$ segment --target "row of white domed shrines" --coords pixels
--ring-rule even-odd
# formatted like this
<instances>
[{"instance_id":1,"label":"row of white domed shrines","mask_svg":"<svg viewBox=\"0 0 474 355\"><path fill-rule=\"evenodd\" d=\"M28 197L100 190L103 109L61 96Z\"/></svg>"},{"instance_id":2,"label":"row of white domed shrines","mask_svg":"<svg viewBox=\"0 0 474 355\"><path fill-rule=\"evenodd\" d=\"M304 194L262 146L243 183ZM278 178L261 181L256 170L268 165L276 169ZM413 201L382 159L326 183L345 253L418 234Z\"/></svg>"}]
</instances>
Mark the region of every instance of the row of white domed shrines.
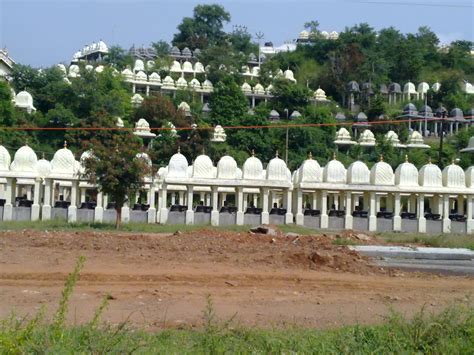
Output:
<instances>
[{"instance_id":1,"label":"row of white domed shrines","mask_svg":"<svg viewBox=\"0 0 474 355\"><path fill-rule=\"evenodd\" d=\"M453 163L442 170L436 165L430 162L425 165L419 170L411 163L407 161L401 164L393 171L392 167L382 159L369 169L367 165L360 161L355 161L346 169L344 165L339 161L335 159L330 161L322 168L315 159L307 159L303 163L293 174L292 179L293 184L305 182L318 182L334 184L365 185L395 186L412 188L413 187L425 187L434 188L439 187L462 188L466 187L470 188L474 188L474 167L470 167L465 171L459 166Z\"/></svg>"},{"instance_id":2,"label":"row of white domed shrines","mask_svg":"<svg viewBox=\"0 0 474 355\"><path fill-rule=\"evenodd\" d=\"M284 161L277 156L270 160L265 170L261 161L255 156L249 157L240 169L233 157L223 156L215 166L210 158L204 154L198 156L191 165L183 154L179 152L171 157L168 166L159 169L158 176L161 180L165 178L186 179L192 178L207 179L240 179L285 181L297 184L304 182L317 182L335 184L373 185L390 186L417 187L421 186L430 187L474 188L474 167L470 167L465 171L459 166L455 164L448 165L442 172L437 165L430 163L426 164L419 170L411 163L407 161L399 165L394 172L390 165L382 160L373 165L371 169L364 163L360 161L355 161L347 168L339 161L335 159L331 160L323 167L315 160L310 157L302 163L300 167L291 174ZM4 173L11 172L14 176L31 178L40 177L74 178L77 173L82 171L81 159L89 156L90 152L83 153L80 160L76 160L73 153L66 146L56 151L51 161L44 159L38 159L36 154L30 146L26 145L17 150L12 161L8 150L0 145L0 170ZM145 152L138 155L152 163Z\"/></svg>"}]
</instances>

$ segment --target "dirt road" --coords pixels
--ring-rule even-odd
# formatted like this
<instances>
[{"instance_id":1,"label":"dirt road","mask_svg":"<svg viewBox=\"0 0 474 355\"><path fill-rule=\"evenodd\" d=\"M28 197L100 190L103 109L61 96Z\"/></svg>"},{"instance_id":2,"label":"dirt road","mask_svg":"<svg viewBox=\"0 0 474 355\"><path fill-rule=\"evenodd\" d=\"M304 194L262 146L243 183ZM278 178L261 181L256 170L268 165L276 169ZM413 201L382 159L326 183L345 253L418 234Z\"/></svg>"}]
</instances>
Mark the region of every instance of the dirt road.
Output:
<instances>
[{"instance_id":1,"label":"dirt road","mask_svg":"<svg viewBox=\"0 0 474 355\"><path fill-rule=\"evenodd\" d=\"M291 325L310 327L333 327L345 324L380 322L391 307L411 315L425 305L428 310L439 310L452 301L468 301L474 290L474 278L390 271L372 266L369 260L342 246L333 245L331 235L295 237L253 235L248 233L218 232L210 230L174 235L110 233L98 232L40 232L27 230L18 232L0 232L0 318L7 316L13 308L20 315L33 314L42 306L46 306L50 315L56 308L65 278L73 268L78 256L83 255L88 258L71 301L69 316L70 323L81 323L91 319L94 311L105 294L110 294L112 298L103 318L115 324L127 320L134 326L149 329L196 326L202 324L207 294L212 298L218 318L225 320L236 314L235 322L243 325L268 327Z\"/></svg>"}]
</instances>

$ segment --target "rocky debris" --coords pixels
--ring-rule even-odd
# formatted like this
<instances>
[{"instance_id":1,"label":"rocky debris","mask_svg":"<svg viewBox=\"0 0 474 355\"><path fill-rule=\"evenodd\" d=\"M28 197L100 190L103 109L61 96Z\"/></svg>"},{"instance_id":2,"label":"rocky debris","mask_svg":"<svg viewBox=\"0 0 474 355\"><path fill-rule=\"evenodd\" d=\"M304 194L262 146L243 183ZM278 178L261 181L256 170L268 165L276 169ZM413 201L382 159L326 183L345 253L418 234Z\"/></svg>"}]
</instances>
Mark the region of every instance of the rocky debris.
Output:
<instances>
[{"instance_id":1,"label":"rocky debris","mask_svg":"<svg viewBox=\"0 0 474 355\"><path fill-rule=\"evenodd\" d=\"M254 227L250 229L251 232L259 234L265 234L271 236L277 236L278 234L276 230L276 229L270 227L265 225L259 225L261 226Z\"/></svg>"}]
</instances>

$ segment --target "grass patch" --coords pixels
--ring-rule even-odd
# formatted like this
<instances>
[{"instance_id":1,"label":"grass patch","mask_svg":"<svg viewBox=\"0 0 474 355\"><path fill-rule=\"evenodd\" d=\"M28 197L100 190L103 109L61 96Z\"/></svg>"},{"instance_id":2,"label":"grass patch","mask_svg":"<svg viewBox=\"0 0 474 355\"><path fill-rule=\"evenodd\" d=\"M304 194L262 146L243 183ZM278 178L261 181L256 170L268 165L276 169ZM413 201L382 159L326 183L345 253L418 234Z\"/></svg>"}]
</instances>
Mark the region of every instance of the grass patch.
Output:
<instances>
[{"instance_id":1,"label":"grass patch","mask_svg":"<svg viewBox=\"0 0 474 355\"><path fill-rule=\"evenodd\" d=\"M246 328L234 325L233 317L225 322L218 318L213 307L212 298L208 295L206 307L203 311L203 328L199 330L166 330L154 333L129 329L126 322L115 326L100 323L100 317L107 306L107 296L92 315L92 320L84 325L71 327L66 326L64 321L68 308L68 303L85 260L81 256L74 270L66 280L59 306L52 320L45 320L44 309L30 319L17 317L13 314L8 318L0 321L0 353L5 354L36 353L127 353L150 354L160 353L191 354L250 353L254 354L279 353L394 353L398 354L415 353L437 354L442 353L471 353L474 348L474 309L470 306L460 303L452 306L437 314L426 312L423 308L411 320L396 312L392 312L381 325L373 326L356 325L330 330L323 330L292 328L267 330Z\"/></svg>"},{"instance_id":2,"label":"grass patch","mask_svg":"<svg viewBox=\"0 0 474 355\"><path fill-rule=\"evenodd\" d=\"M452 234L432 235L405 233L381 233L376 237L391 243L415 243L433 247L464 248L474 250L474 235Z\"/></svg>"}]
</instances>

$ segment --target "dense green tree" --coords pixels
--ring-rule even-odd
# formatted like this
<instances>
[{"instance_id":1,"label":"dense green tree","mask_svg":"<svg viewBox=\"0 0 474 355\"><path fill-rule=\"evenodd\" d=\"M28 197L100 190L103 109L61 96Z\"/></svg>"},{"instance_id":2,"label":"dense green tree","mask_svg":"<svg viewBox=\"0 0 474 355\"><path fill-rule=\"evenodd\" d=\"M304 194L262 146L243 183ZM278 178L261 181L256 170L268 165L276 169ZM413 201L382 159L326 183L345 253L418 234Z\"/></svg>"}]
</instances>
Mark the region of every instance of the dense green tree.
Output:
<instances>
[{"instance_id":1,"label":"dense green tree","mask_svg":"<svg viewBox=\"0 0 474 355\"><path fill-rule=\"evenodd\" d=\"M288 110L289 114L295 110L302 111L307 105L311 96L311 91L306 87L302 85L296 84L284 79L280 79L274 81L272 93L274 95L273 102L274 106L279 112L283 112L284 110Z\"/></svg>"},{"instance_id":2,"label":"dense green tree","mask_svg":"<svg viewBox=\"0 0 474 355\"><path fill-rule=\"evenodd\" d=\"M211 109L211 123L214 125L219 124L224 126L235 125L239 124L240 119L248 112L248 101L233 77L228 75L215 85L214 90L209 99L209 105Z\"/></svg>"},{"instance_id":3,"label":"dense green tree","mask_svg":"<svg viewBox=\"0 0 474 355\"><path fill-rule=\"evenodd\" d=\"M172 44L180 48L187 47L191 49L198 48L202 49L220 42L226 37L223 28L224 24L230 22L230 14L225 10L223 6L215 4L210 5L197 5L194 9L192 18L188 17L183 18L182 22L178 26L178 33L175 34L173 38Z\"/></svg>"},{"instance_id":4,"label":"dense green tree","mask_svg":"<svg viewBox=\"0 0 474 355\"><path fill-rule=\"evenodd\" d=\"M118 45L114 45L109 48L108 55L104 57L104 62L113 66L119 69L123 69L128 66L133 66L133 57L123 48Z\"/></svg>"}]
</instances>

